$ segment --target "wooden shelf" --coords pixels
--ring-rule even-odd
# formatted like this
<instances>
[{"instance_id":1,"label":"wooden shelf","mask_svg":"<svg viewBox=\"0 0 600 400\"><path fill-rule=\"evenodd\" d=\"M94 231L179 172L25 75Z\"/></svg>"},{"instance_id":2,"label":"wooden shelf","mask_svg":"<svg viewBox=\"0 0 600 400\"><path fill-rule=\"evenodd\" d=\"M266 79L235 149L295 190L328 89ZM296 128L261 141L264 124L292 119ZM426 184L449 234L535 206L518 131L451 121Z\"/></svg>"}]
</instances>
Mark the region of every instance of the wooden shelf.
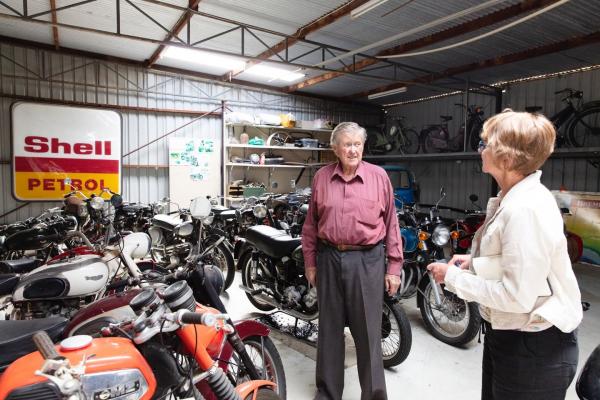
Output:
<instances>
[{"instance_id":1,"label":"wooden shelf","mask_svg":"<svg viewBox=\"0 0 600 400\"><path fill-rule=\"evenodd\" d=\"M265 129L273 129L294 132L292 131L303 132L315 132L330 133L333 131L329 129L319 129L293 128L288 128L280 126L266 125L260 125L241 123L226 123L226 126L239 127L247 127Z\"/></svg>"},{"instance_id":2,"label":"wooden shelf","mask_svg":"<svg viewBox=\"0 0 600 400\"><path fill-rule=\"evenodd\" d=\"M295 150L304 151L334 151L330 148L326 148L306 147L284 146L260 146L240 144L227 144L226 147L229 148L253 149L260 149L283 150L292 150L297 151Z\"/></svg>"},{"instance_id":3,"label":"wooden shelf","mask_svg":"<svg viewBox=\"0 0 600 400\"><path fill-rule=\"evenodd\" d=\"M327 163L320 163L298 164L277 164L265 165L245 163L226 163L226 167L236 167L259 168L315 168L327 165Z\"/></svg>"}]
</instances>

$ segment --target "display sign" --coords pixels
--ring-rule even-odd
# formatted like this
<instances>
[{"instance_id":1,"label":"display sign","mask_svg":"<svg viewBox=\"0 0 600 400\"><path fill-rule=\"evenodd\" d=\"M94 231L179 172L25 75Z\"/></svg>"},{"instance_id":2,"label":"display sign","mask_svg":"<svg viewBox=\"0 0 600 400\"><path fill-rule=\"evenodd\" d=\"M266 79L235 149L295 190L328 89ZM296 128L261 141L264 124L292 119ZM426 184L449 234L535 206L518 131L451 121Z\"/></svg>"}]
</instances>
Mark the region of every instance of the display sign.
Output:
<instances>
[{"instance_id":1,"label":"display sign","mask_svg":"<svg viewBox=\"0 0 600 400\"><path fill-rule=\"evenodd\" d=\"M64 180L68 178L72 186L86 194L97 193L105 187L119 194L121 187L121 120L119 114L113 111L55 105L22 102L12 106L13 178L13 193L18 200L58 200L73 189Z\"/></svg>"},{"instance_id":2,"label":"display sign","mask_svg":"<svg viewBox=\"0 0 600 400\"><path fill-rule=\"evenodd\" d=\"M582 243L581 256L580 261L591 264L600 265L600 194L589 192L552 191L557 201L557 204L566 211L568 209L568 213L563 214L563 217L567 232L572 235Z\"/></svg>"}]
</instances>

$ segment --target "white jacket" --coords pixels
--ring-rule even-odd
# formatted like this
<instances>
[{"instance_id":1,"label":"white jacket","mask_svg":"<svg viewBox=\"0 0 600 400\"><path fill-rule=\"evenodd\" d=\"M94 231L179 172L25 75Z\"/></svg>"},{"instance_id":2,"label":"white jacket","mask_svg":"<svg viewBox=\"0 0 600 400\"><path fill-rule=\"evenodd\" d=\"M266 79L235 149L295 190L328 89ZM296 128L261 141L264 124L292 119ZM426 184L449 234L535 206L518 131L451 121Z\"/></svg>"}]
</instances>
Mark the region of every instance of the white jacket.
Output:
<instances>
[{"instance_id":1,"label":"white jacket","mask_svg":"<svg viewBox=\"0 0 600 400\"><path fill-rule=\"evenodd\" d=\"M469 271L450 266L444 279L447 287L463 299L480 303L481 316L489 321L494 329L506 329L532 331L544 329L553 325L565 332L572 332L582 320L581 294L568 256L566 239L563 230L563 220L553 195L540 181L541 171L536 171L511 188L504 197L491 198L488 203L486 220L475 236L473 242L473 257L484 256L497 256L501 257L502 276L500 280L486 280L475 274L472 265ZM550 296L544 296L549 284L552 292Z\"/></svg>"}]
</instances>

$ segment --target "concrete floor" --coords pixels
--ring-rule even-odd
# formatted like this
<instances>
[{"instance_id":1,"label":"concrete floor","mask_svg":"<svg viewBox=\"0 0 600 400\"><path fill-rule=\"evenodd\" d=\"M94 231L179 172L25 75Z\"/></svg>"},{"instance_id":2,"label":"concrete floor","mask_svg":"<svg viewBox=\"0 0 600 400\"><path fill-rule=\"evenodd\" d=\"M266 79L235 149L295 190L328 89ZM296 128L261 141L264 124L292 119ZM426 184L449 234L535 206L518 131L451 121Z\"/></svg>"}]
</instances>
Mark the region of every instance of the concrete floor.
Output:
<instances>
[{"instance_id":1,"label":"concrete floor","mask_svg":"<svg viewBox=\"0 0 600 400\"><path fill-rule=\"evenodd\" d=\"M414 298L402 303L411 323L413 336L411 353L403 364L385 371L389 399L416 399L425 400L443 397L447 400L474 400L480 398L480 380L483 345L476 342L477 338L463 348L458 348L447 345L435 339L426 331ZM316 351L314 347L284 334L273 331L271 335L275 342L283 361L287 380L287 399L292 400L312 400L315 391L314 378ZM576 265L575 269L581 289L583 299L591 303L591 309L584 313L584 318L579 330L580 361L579 370L592 351L600 342L600 267L592 267L584 265ZM238 287L241 280L239 274L223 300L233 318L257 317L256 310ZM344 400L360 400L360 390L352 341L348 332L347 343ZM570 400L578 399L572 383L566 398Z\"/></svg>"}]
</instances>

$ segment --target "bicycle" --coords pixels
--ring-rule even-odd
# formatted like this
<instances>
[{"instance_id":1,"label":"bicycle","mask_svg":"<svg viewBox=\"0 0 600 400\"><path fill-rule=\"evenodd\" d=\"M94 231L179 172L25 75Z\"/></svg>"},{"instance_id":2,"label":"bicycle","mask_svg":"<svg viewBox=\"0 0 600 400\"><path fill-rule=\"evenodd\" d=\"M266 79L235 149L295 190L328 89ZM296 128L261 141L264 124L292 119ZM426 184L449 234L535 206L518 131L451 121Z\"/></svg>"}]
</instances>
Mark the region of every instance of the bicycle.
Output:
<instances>
[{"instance_id":1,"label":"bicycle","mask_svg":"<svg viewBox=\"0 0 600 400\"><path fill-rule=\"evenodd\" d=\"M416 154L419 150L419 135L414 129L405 127L403 122L405 117L393 118L391 123L384 126L379 126L376 128L367 128L368 131L366 145L367 152L370 154L383 154L394 151L403 154Z\"/></svg>"},{"instance_id":2,"label":"bicycle","mask_svg":"<svg viewBox=\"0 0 600 400\"><path fill-rule=\"evenodd\" d=\"M419 135L422 149L424 153L453 152L466 151L464 140L465 125L464 124L459 128L458 132L454 137L450 137L450 133L448 127L448 122L452 120L453 116L441 115L442 123L431 125L421 131ZM479 135L483 125L484 120L482 107L473 105L466 108L467 112L467 119L466 123L467 131L467 147L476 152L480 138ZM455 103L455 105L465 109L464 104Z\"/></svg>"},{"instance_id":3,"label":"bicycle","mask_svg":"<svg viewBox=\"0 0 600 400\"><path fill-rule=\"evenodd\" d=\"M556 128L557 132L556 146L561 147L565 145L575 147L596 147L600 146L600 101L593 101L582 103L583 93L582 91L566 88L555 93L556 95L566 93L568 94L560 100L566 104L565 107L549 118ZM527 112L538 112L543 108L538 106L524 107ZM565 127L564 131L559 129L564 125Z\"/></svg>"}]
</instances>

